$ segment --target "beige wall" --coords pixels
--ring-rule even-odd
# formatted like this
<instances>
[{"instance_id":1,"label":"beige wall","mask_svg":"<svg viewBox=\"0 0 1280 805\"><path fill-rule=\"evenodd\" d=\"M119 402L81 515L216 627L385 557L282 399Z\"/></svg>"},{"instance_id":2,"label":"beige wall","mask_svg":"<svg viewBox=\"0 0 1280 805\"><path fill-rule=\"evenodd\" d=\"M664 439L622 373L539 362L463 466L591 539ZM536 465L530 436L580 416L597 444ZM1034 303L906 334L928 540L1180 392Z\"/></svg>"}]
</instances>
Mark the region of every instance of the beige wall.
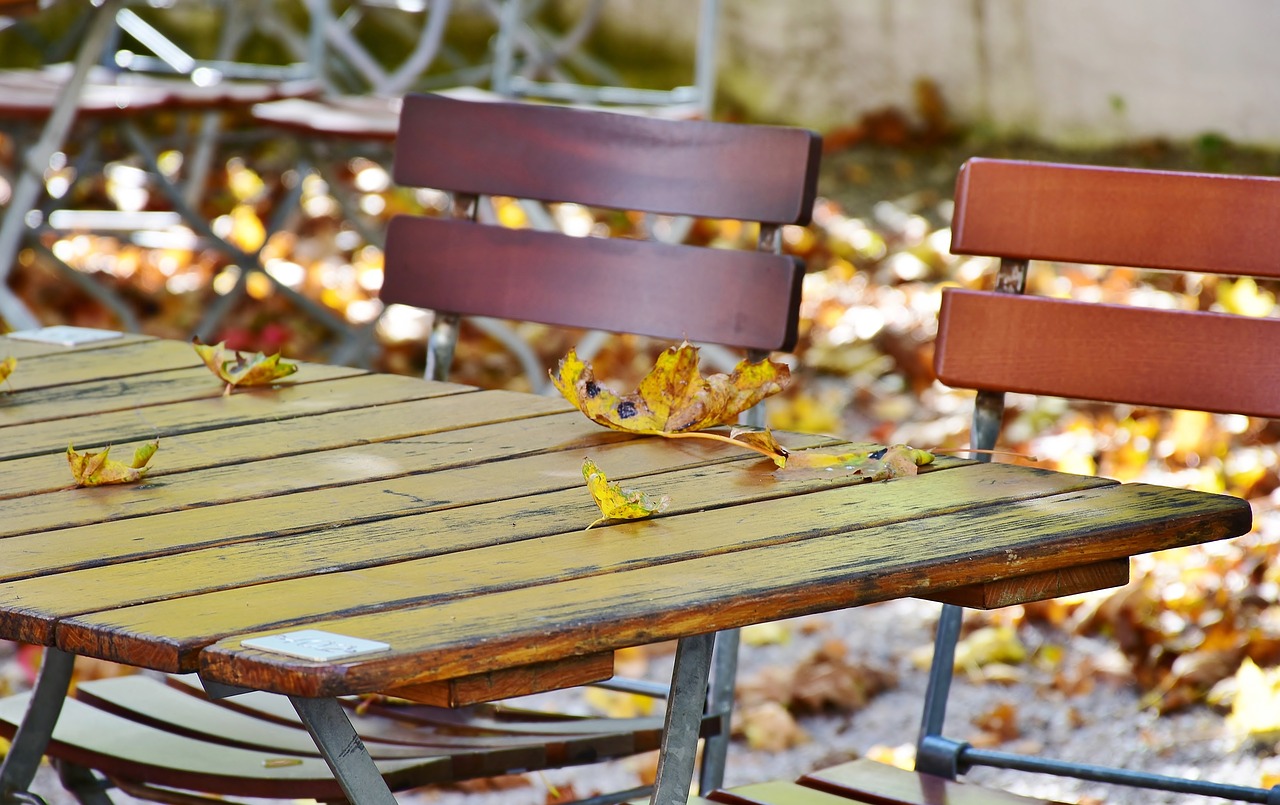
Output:
<instances>
[{"instance_id":1,"label":"beige wall","mask_svg":"<svg viewBox=\"0 0 1280 805\"><path fill-rule=\"evenodd\" d=\"M888 106L912 108L912 87L919 78L935 82L955 119L1003 133L1024 132L1067 144L1088 144L1157 136L1188 140L1212 130L1241 143L1280 145L1280 0L721 0L719 94L760 119L806 125L825 130L856 121L862 113ZM687 54L692 48L696 0L607 0L606 34ZM584 0L560 0L570 10Z\"/></svg>"}]
</instances>

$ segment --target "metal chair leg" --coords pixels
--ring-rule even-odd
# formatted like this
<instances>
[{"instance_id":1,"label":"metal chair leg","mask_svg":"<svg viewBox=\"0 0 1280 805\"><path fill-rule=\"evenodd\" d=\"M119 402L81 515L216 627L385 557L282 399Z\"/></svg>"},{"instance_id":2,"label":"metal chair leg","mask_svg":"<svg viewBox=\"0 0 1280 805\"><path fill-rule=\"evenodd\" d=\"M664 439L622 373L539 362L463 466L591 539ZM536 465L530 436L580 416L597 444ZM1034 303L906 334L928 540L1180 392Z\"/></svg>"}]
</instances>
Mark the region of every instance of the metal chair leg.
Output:
<instances>
[{"instance_id":1,"label":"metal chair leg","mask_svg":"<svg viewBox=\"0 0 1280 805\"><path fill-rule=\"evenodd\" d=\"M21 799L20 794L27 791L32 783L61 711L71 679L74 663L74 655L49 646L45 651L39 675L26 712L0 768L0 799Z\"/></svg>"}]
</instances>

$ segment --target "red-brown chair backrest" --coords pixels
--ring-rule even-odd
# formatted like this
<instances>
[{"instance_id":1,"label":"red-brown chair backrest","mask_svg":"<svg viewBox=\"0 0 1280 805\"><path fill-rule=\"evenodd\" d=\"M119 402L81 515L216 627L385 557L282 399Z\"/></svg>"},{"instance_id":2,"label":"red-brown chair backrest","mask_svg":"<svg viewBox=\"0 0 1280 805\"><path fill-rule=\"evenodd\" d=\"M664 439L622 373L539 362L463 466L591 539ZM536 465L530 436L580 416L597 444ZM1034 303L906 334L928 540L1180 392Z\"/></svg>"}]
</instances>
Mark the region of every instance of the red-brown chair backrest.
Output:
<instances>
[{"instance_id":1,"label":"red-brown chair backrest","mask_svg":"<svg viewBox=\"0 0 1280 805\"><path fill-rule=\"evenodd\" d=\"M814 201L821 142L815 133L797 128L658 119L624 114L522 103L464 101L435 95L406 96L397 140L394 177L400 185L432 188L468 195L504 196L644 212L757 221L769 226L808 223ZM792 257L760 251L713 249L632 239L580 238L553 232L505 229L465 220L400 215L389 224L382 299L455 314L479 315L714 343L759 350L792 349L796 338L802 266Z\"/></svg>"},{"instance_id":2,"label":"red-brown chair backrest","mask_svg":"<svg viewBox=\"0 0 1280 805\"><path fill-rule=\"evenodd\" d=\"M1018 261L1037 260L1272 278L1280 278L1280 178L1168 172L973 158L962 167L957 180L951 251L956 254L1002 257L1002 279L995 292L947 289L943 295L934 365L940 381L955 387L1027 393L1275 418L1280 415L1280 363L1271 349L1280 341L1280 319L1247 317L1210 311L1163 310L1020 295L1026 267Z\"/></svg>"}]
</instances>

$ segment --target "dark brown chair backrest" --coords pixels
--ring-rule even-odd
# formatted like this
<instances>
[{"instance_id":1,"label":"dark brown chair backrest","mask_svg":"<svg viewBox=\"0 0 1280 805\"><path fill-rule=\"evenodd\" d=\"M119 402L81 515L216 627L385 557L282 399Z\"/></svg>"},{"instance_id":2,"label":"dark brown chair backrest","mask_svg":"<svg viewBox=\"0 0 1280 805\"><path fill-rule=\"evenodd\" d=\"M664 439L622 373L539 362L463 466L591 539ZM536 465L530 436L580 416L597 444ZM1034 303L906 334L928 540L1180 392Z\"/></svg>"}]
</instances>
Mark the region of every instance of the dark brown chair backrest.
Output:
<instances>
[{"instance_id":1,"label":"dark brown chair backrest","mask_svg":"<svg viewBox=\"0 0 1280 805\"><path fill-rule=\"evenodd\" d=\"M973 158L962 167L957 181L951 252L1002 258L1001 273L994 292L948 289L943 294L934 364L940 380L954 387L1016 392L1274 418L1280 416L1280 363L1271 349L1280 341L1280 320L1205 311L1152 309L1023 295L1028 259L1280 279L1280 178L1154 171Z\"/></svg>"},{"instance_id":2,"label":"dark brown chair backrest","mask_svg":"<svg viewBox=\"0 0 1280 805\"><path fill-rule=\"evenodd\" d=\"M464 101L436 95L406 96L397 141L394 178L400 185L449 191L457 197L504 196L633 211L761 222L768 234L783 224L807 224L814 202L821 141L815 133L797 128L657 119L633 115L521 103ZM390 222L382 299L451 314L487 316L720 344L756 350L790 350L796 341L802 266L795 258L765 251L713 249L643 240L569 236L556 232L508 229L460 219L402 215Z\"/></svg>"}]
</instances>

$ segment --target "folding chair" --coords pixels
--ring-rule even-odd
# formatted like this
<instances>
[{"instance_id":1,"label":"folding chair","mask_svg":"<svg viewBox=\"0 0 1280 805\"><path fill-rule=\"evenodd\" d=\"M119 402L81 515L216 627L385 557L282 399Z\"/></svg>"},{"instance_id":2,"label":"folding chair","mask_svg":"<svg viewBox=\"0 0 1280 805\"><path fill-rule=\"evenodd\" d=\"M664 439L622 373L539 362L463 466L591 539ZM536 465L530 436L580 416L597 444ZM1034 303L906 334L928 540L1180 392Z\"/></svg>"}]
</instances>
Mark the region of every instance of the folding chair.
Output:
<instances>
[{"instance_id":1,"label":"folding chair","mask_svg":"<svg viewBox=\"0 0 1280 805\"><path fill-rule=\"evenodd\" d=\"M700 0L694 83L668 90L602 85L598 81L621 81L607 65L590 59L581 47L597 22L601 0L590 1L569 32L557 38L535 19L542 4L503 0L485 0L479 6L495 27L488 64L458 63L442 34L451 16L462 12L449 0L413 3L396 0L362 0L335 14L331 0L305 0L317 34L312 63L323 65L327 92L322 97L285 99L254 106L255 120L292 136L302 168L320 177L343 217L343 225L353 228L364 243L380 246L383 238L376 222L367 220L341 175L354 157L386 163L394 149L401 99L405 92L425 88L461 99L498 101L514 99L565 104L673 118L709 119L714 95L718 0ZM519 361L531 387L542 394L552 391L530 346L502 320L474 316L468 324L501 344ZM402 30L417 34L402 63L389 67L368 41L379 35L361 27L377 19L400 21ZM336 362L366 364L374 348L374 328L371 324L329 356ZM544 205L524 198L519 205L535 227L553 231L557 226ZM692 219L676 218L664 236L675 242L686 238ZM598 333L583 340L581 354L590 357L603 345L604 336ZM711 344L705 358L722 369L732 358ZM566 63L579 68L573 73L563 71ZM534 80L551 75L556 81Z\"/></svg>"},{"instance_id":2,"label":"folding chair","mask_svg":"<svg viewBox=\"0 0 1280 805\"><path fill-rule=\"evenodd\" d=\"M798 128L670 120L520 103L467 102L436 95L409 95L401 117L400 142L394 173L399 184L451 192L458 218L409 215L394 218L387 234L384 301L433 309L436 319L428 348L430 376L446 376L460 315L475 314L637 332L674 341L687 337L734 345L757 357L796 345L803 265L779 252L781 226L807 223L815 200L820 138ZM50 748L68 784L88 803L103 795L94 769L130 794L193 803L196 792L221 796L341 798L341 793L283 698L264 694L211 702L185 681L131 676L82 683L64 710ZM575 718L496 704L457 709L376 703L352 714L355 725L393 790L519 771L564 767L624 757L657 748L663 719ZM758 249L720 249L503 228L466 219L478 195L512 194L553 203L568 201L610 208L737 219L759 223ZM720 785L732 703L736 646L732 636L718 648L703 735L720 739L705 748L700 782L705 790ZM0 700L0 732L14 729L29 696ZM643 794L641 789L588 799L592 803L622 802ZM666 686L616 681L629 691L661 694ZM263 755L292 761L264 768Z\"/></svg>"},{"instance_id":3,"label":"folding chair","mask_svg":"<svg viewBox=\"0 0 1280 805\"><path fill-rule=\"evenodd\" d=\"M977 389L972 434L974 448L994 448L1005 417L1005 392L1269 418L1280 416L1280 373L1270 349L1280 335L1280 319L1253 318L1203 310L1165 310L1025 295L1029 260L1279 279L1280 229L1280 178L1217 175L971 158L961 169L957 180L951 251L956 254L998 257L1001 265L990 290L944 289L934 361L939 379L950 387ZM941 802L944 790L957 797L962 789L944 787L938 779L953 780L978 766L1042 773L1098 782L1264 803L1280 803L1280 787L1265 789L987 749L944 736L944 721L964 606L997 607L1000 601L962 600L945 605L940 616L915 764L918 781L907 781L906 790L935 792L936 799L899 798L893 791L903 778L878 764L864 764L839 783L871 802ZM1097 573L1119 585L1128 580L1128 564L1097 566ZM1049 596L1071 593L1071 589L1049 590Z\"/></svg>"}]
</instances>

